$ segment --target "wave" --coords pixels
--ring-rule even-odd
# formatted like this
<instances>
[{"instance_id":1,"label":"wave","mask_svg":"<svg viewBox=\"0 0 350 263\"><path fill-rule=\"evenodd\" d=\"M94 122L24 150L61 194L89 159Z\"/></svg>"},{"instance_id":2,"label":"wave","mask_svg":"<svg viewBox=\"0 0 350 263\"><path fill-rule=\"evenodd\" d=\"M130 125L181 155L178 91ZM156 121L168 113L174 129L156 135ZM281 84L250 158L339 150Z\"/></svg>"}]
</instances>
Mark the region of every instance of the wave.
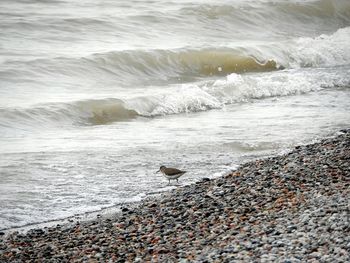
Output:
<instances>
[{"instance_id":1,"label":"wave","mask_svg":"<svg viewBox=\"0 0 350 263\"><path fill-rule=\"evenodd\" d=\"M265 1L251 1L239 1L220 3L205 3L193 4L183 7L180 13L183 17L190 17L187 21L200 25L197 30L201 32L201 28L205 28L207 35L231 38L232 42L238 42L242 40L279 41L300 37L314 37L318 34L329 34L340 28L348 27L350 24L350 1L346 0L334 0L276 1L269 0ZM264 58L270 59L268 56ZM196 37L200 38L200 35Z\"/></svg>"},{"instance_id":2,"label":"wave","mask_svg":"<svg viewBox=\"0 0 350 263\"><path fill-rule=\"evenodd\" d=\"M245 54L236 49L224 48L205 48L203 49L188 49L166 50L139 50L121 51L96 54L87 57L79 58L66 58L62 57L51 60L41 59L24 62L27 69L34 67L31 72L53 75L58 74L68 76L85 76L87 72L92 75L109 74L123 78L131 77L133 78L142 76L146 78L150 77L162 79L172 77L201 76L224 75L232 73L237 73L267 71L275 70L278 68L275 61L271 60L257 59L253 55ZM7 64L17 65L17 62L11 62Z\"/></svg>"},{"instance_id":3,"label":"wave","mask_svg":"<svg viewBox=\"0 0 350 263\"><path fill-rule=\"evenodd\" d=\"M53 59L40 59L24 62L13 61L5 64L0 72L1 78L9 81L13 80L34 78L41 80L51 77L60 81L67 78L74 78L94 81L113 77L113 80L130 85L139 82L143 84L154 83L193 81L199 78L214 76L224 76L234 73L244 73L273 71L286 68L315 67L329 67L350 64L350 27L340 29L329 35L323 34L314 38L306 37L280 42L262 43L231 47L206 48L190 49L186 48L171 50L136 50L118 51L96 54L81 58L71 58L61 57Z\"/></svg>"},{"instance_id":4,"label":"wave","mask_svg":"<svg viewBox=\"0 0 350 263\"><path fill-rule=\"evenodd\" d=\"M96 125L119 121L127 120L133 118L139 114L135 110L127 108L122 100L111 98L96 100L87 100L68 103L62 103L46 104L38 107L28 108L14 108L0 109L0 114L2 122L0 126L11 127L16 121L23 126L31 126L34 124L39 124L44 125L52 123L72 123L80 125Z\"/></svg>"},{"instance_id":5,"label":"wave","mask_svg":"<svg viewBox=\"0 0 350 263\"><path fill-rule=\"evenodd\" d=\"M267 17L271 18L276 17L283 17L287 18L293 16L295 19L307 16L311 18L318 17L324 18L327 17L341 17L349 21L350 3L346 0L340 0L336 1L332 0L307 0L305 1L245 1L237 2L233 5L229 4L207 4L207 3L198 5L194 4L190 5L191 6L181 8L181 10L184 14L189 15L195 14L197 16L201 16L212 19L216 19L223 16L231 17L248 17L262 15L261 17Z\"/></svg>"},{"instance_id":6,"label":"wave","mask_svg":"<svg viewBox=\"0 0 350 263\"><path fill-rule=\"evenodd\" d=\"M229 75L224 79L212 80L189 84L176 85L161 93L154 95L145 95L123 100L115 98L109 98L97 100L91 99L66 103L45 104L39 107L15 109L7 108L0 109L0 126L11 128L41 127L45 125L59 124L76 125L96 125L107 124L120 121L129 121L136 118L145 117L154 117L166 115L204 111L212 109L222 109L226 104L239 103L259 99L300 94L328 88L340 87L345 88L350 87L350 68L341 71L326 69L322 70L318 69L302 70L297 69L244 75L233 73Z\"/></svg>"},{"instance_id":7,"label":"wave","mask_svg":"<svg viewBox=\"0 0 350 263\"><path fill-rule=\"evenodd\" d=\"M350 22L350 3L346 0L336 0L276 1L269 1L234 1L234 3L211 3L200 1L194 1L190 3L183 2L170 9L166 7L169 3L166 1L153 6L145 12L135 12L135 10L143 8L147 1L131 1L121 4L117 2L104 3L105 7L115 11L118 15L118 21L109 21L110 16L102 16L87 14L79 14L83 17L74 18L63 15L58 18L53 16L48 17L44 15L40 16L36 19L29 20L27 26L33 30L37 27L41 29L49 29L53 27L62 32L66 32L66 30L73 30L76 25L86 28L86 24L90 26L95 30L95 25L102 30L107 31L112 27L120 29L120 23L132 25L146 24L153 21L160 22L170 28L175 33L177 23L189 24L195 20L197 25L209 27L215 20L224 22L233 29L242 31L249 30L257 31L259 29L277 30L282 27L286 28L294 25L299 27L299 30L303 30L302 26L308 23L316 25L324 24L325 20L341 28ZM43 6L52 5L66 7L66 5L73 6L69 1L57 1L42 0L40 1L30 0L15 1L24 4L39 4ZM12 23L8 26L14 27L13 30L20 29L23 25L23 21L16 21L16 23ZM133 12L119 12L126 9L133 10ZM26 10L27 6L17 6ZM2 12L5 16L10 12ZM154 28L158 25L152 24Z\"/></svg>"}]
</instances>

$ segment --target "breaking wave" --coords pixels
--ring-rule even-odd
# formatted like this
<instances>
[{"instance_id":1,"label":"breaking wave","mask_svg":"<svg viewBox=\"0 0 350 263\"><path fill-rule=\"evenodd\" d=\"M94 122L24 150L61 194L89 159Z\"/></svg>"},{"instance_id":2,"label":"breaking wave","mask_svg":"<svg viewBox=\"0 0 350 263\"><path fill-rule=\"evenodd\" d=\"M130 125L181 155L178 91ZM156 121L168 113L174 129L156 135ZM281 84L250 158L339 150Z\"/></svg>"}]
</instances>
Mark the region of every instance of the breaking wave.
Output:
<instances>
[{"instance_id":1,"label":"breaking wave","mask_svg":"<svg viewBox=\"0 0 350 263\"><path fill-rule=\"evenodd\" d=\"M154 95L145 95L123 100L115 98L109 98L97 100L87 100L65 103L46 104L39 107L16 109L7 108L0 110L1 127L23 126L50 125L56 123L63 123L79 125L95 125L106 124L121 121L128 121L138 117L152 117L183 113L188 113L222 108L227 104L243 102L272 97L286 96L316 91L326 88L332 88L337 87L346 88L350 86L350 68L341 72L337 71L332 72L328 69L320 70L285 70L272 73L268 72L258 74L244 75L233 73L223 79L204 81L192 84L175 85L164 92Z\"/></svg>"}]
</instances>

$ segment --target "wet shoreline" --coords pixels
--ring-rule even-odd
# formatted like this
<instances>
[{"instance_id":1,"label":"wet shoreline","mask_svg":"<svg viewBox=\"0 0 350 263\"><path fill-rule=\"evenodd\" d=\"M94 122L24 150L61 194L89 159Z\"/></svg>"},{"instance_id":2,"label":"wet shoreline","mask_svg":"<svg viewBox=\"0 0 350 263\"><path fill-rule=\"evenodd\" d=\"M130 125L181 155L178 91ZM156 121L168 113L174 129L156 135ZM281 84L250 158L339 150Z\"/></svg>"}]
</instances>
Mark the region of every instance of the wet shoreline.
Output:
<instances>
[{"instance_id":1,"label":"wet shoreline","mask_svg":"<svg viewBox=\"0 0 350 263\"><path fill-rule=\"evenodd\" d=\"M317 260L321 262L345 262L350 260L349 250L350 194L350 130L343 130L335 136L310 145L298 146L293 150L283 155L258 160L242 164L233 174L213 179L204 179L196 184L184 186L163 194L158 198L151 198L136 205L124 206L119 214L71 224L30 230L26 234L15 232L2 238L0 242L0 261L11 262L33 261L38 260L52 262L78 262L82 261L97 262L103 261L122 262L146 261L173 262L181 261L214 262L249 261L258 260L262 262L280 261L299 262Z\"/></svg>"}]
</instances>

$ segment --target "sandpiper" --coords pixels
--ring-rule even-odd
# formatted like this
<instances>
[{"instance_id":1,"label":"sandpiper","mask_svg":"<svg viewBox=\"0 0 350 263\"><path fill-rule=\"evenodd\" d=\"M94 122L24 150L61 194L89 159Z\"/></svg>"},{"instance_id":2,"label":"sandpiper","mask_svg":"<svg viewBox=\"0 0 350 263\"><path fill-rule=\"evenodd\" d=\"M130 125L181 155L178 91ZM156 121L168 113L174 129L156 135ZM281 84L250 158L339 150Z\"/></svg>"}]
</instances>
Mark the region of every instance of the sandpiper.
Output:
<instances>
[{"instance_id":1,"label":"sandpiper","mask_svg":"<svg viewBox=\"0 0 350 263\"><path fill-rule=\"evenodd\" d=\"M161 172L169 181L169 185L170 184L170 180L176 180L178 183L178 178L182 176L187 171L183 171L175 168L170 168L163 166L161 166L159 170L155 173Z\"/></svg>"}]
</instances>

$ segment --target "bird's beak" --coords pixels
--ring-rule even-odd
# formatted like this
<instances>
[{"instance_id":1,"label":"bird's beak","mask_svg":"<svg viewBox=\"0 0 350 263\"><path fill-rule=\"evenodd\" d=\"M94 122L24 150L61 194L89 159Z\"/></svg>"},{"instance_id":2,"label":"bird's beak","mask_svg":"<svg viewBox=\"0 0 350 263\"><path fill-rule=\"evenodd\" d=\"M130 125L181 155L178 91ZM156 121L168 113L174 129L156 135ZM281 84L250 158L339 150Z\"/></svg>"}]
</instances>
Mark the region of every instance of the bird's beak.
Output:
<instances>
[{"instance_id":1,"label":"bird's beak","mask_svg":"<svg viewBox=\"0 0 350 263\"><path fill-rule=\"evenodd\" d=\"M160 168L159 170L154 173L159 173L160 172Z\"/></svg>"}]
</instances>

